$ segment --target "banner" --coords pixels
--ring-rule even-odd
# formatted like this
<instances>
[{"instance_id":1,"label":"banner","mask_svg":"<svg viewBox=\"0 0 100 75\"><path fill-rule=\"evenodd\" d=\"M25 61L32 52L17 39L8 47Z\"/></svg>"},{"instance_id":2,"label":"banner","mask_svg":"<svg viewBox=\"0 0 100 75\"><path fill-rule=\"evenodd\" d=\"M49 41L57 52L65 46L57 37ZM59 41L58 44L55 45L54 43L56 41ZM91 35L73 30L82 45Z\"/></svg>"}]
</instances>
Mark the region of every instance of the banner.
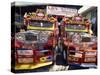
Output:
<instances>
[{"instance_id":1,"label":"banner","mask_svg":"<svg viewBox=\"0 0 100 75\"><path fill-rule=\"evenodd\" d=\"M68 17L71 17L77 14L78 10L74 8L70 8L62 7L51 6L47 6L47 12L46 10L47 14L52 15L60 15Z\"/></svg>"}]
</instances>

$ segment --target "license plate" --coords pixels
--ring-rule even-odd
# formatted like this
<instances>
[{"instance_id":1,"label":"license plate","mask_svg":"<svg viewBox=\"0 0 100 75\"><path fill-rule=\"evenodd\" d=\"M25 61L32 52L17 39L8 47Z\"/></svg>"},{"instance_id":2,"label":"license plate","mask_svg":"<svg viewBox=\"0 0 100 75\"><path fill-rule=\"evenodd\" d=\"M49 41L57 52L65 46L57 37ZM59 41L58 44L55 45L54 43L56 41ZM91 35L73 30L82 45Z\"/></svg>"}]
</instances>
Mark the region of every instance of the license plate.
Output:
<instances>
[{"instance_id":1,"label":"license plate","mask_svg":"<svg viewBox=\"0 0 100 75\"><path fill-rule=\"evenodd\" d=\"M18 58L18 63L33 63L33 58Z\"/></svg>"}]
</instances>

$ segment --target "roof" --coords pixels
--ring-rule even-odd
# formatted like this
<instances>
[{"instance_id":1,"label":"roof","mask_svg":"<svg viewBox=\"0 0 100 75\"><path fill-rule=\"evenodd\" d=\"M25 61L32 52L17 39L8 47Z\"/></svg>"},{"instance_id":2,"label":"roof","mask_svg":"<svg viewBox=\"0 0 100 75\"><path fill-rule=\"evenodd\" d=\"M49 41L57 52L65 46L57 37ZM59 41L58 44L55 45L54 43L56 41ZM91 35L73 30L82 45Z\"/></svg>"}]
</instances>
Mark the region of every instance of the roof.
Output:
<instances>
[{"instance_id":1,"label":"roof","mask_svg":"<svg viewBox=\"0 0 100 75\"><path fill-rule=\"evenodd\" d=\"M23 4L18 4L20 5L16 4L18 5L15 4L15 12L17 13L21 13L19 14L24 15L25 12L33 12L37 10L38 9L46 9L46 7L47 5L54 6L64 7L67 8L65 7L70 8L74 8L78 10L83 6L79 5L72 5L58 4L47 4L39 3L41 4L37 3L39 4L35 3L37 4L30 3L26 4L27 3Z\"/></svg>"}]
</instances>

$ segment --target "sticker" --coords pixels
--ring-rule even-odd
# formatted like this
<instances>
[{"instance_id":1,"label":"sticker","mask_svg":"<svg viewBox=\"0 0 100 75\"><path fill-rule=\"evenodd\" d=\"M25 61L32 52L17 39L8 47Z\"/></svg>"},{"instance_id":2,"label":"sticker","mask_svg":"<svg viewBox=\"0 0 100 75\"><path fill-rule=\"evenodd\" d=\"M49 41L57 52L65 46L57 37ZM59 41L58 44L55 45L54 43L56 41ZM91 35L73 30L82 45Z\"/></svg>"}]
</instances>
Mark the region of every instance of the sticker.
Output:
<instances>
[{"instance_id":1,"label":"sticker","mask_svg":"<svg viewBox=\"0 0 100 75\"><path fill-rule=\"evenodd\" d=\"M85 60L83 61L88 62L95 62L96 60L96 58L95 57L91 57L89 58L85 58Z\"/></svg>"},{"instance_id":2,"label":"sticker","mask_svg":"<svg viewBox=\"0 0 100 75\"><path fill-rule=\"evenodd\" d=\"M47 61L52 61L54 59L52 58L54 57L50 56L45 57L47 58Z\"/></svg>"},{"instance_id":3,"label":"sticker","mask_svg":"<svg viewBox=\"0 0 100 75\"><path fill-rule=\"evenodd\" d=\"M75 57L77 57L82 58L82 54L78 53L75 53Z\"/></svg>"},{"instance_id":4,"label":"sticker","mask_svg":"<svg viewBox=\"0 0 100 75\"><path fill-rule=\"evenodd\" d=\"M17 50L19 56L20 55L33 55L33 50Z\"/></svg>"},{"instance_id":5,"label":"sticker","mask_svg":"<svg viewBox=\"0 0 100 75\"><path fill-rule=\"evenodd\" d=\"M68 60L71 61L76 61L77 63L78 59L79 58L72 57L68 57Z\"/></svg>"},{"instance_id":6,"label":"sticker","mask_svg":"<svg viewBox=\"0 0 100 75\"><path fill-rule=\"evenodd\" d=\"M89 56L87 55L96 56L97 53L95 52L86 52L85 55L86 55Z\"/></svg>"},{"instance_id":7,"label":"sticker","mask_svg":"<svg viewBox=\"0 0 100 75\"><path fill-rule=\"evenodd\" d=\"M40 60L40 62L44 62L48 60L47 59L46 57L41 57Z\"/></svg>"}]
</instances>

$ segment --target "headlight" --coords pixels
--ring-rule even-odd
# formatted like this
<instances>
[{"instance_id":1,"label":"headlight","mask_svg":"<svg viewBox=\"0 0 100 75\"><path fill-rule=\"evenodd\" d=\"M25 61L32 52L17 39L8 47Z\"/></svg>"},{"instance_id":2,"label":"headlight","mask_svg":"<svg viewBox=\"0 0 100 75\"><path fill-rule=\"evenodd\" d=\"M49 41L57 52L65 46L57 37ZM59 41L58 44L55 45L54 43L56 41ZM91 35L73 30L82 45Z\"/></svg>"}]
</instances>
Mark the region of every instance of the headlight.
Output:
<instances>
[{"instance_id":1,"label":"headlight","mask_svg":"<svg viewBox=\"0 0 100 75\"><path fill-rule=\"evenodd\" d=\"M25 41L25 37L24 33L18 33L15 35L15 39L19 40L20 41Z\"/></svg>"}]
</instances>

